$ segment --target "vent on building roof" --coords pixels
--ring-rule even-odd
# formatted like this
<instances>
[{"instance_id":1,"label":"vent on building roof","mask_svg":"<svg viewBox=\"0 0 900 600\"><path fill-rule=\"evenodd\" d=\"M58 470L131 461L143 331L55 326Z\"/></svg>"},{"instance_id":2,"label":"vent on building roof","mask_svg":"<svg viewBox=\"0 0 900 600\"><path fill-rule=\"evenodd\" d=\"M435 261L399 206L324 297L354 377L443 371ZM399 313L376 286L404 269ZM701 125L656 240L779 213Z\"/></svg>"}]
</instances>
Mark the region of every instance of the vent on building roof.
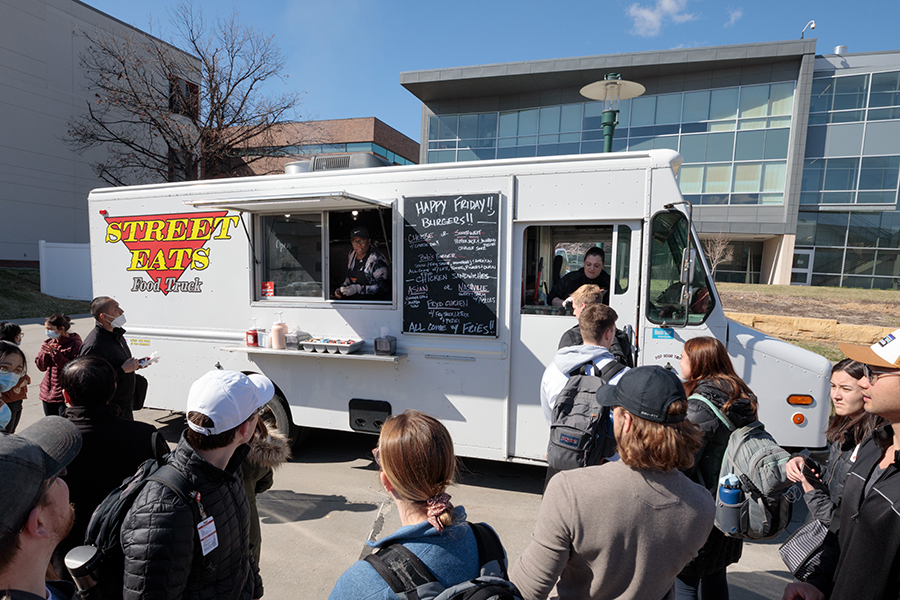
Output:
<instances>
[{"instance_id":1,"label":"vent on building roof","mask_svg":"<svg viewBox=\"0 0 900 600\"><path fill-rule=\"evenodd\" d=\"M834 48L833 54L838 55L842 55L847 53L848 51L848 46L844 45L839 45Z\"/></svg>"}]
</instances>

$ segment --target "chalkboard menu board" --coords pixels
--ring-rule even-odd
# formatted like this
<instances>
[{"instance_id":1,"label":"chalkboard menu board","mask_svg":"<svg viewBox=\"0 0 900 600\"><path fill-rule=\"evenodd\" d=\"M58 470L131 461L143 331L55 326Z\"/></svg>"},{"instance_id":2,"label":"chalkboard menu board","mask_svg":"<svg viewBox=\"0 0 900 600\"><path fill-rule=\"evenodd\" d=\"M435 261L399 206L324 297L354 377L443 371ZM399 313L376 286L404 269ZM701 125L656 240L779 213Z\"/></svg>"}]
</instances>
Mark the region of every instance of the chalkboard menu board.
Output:
<instances>
[{"instance_id":1,"label":"chalkboard menu board","mask_svg":"<svg viewBox=\"0 0 900 600\"><path fill-rule=\"evenodd\" d=\"M499 193L444 196L410 197L404 199L404 259L403 332L408 333L422 333L497 337Z\"/></svg>"}]
</instances>

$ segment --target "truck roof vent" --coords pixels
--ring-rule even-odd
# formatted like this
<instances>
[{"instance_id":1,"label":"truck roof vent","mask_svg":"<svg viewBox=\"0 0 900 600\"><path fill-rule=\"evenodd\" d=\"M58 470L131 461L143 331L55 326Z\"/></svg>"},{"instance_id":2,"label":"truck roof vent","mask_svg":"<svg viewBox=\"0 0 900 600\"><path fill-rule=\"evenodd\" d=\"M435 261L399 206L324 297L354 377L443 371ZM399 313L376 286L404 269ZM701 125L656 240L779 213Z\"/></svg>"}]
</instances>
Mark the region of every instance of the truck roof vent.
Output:
<instances>
[{"instance_id":1,"label":"truck roof vent","mask_svg":"<svg viewBox=\"0 0 900 600\"><path fill-rule=\"evenodd\" d=\"M387 166L393 166L391 162L380 156L365 152L317 156L285 164L285 174L294 174L317 171L367 168Z\"/></svg>"},{"instance_id":2,"label":"truck roof vent","mask_svg":"<svg viewBox=\"0 0 900 600\"><path fill-rule=\"evenodd\" d=\"M310 171L316 171L338 169L346 169L350 168L350 154L345 155L331 156L318 156L313 158Z\"/></svg>"}]
</instances>

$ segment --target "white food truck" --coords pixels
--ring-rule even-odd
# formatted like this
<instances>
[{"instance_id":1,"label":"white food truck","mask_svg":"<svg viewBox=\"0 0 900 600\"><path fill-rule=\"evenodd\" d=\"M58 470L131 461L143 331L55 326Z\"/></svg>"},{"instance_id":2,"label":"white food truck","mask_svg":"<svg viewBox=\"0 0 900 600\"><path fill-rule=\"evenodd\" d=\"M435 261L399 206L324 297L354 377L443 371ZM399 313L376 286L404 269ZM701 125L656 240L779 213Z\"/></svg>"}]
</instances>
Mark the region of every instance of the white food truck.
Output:
<instances>
[{"instance_id":1,"label":"white food truck","mask_svg":"<svg viewBox=\"0 0 900 600\"><path fill-rule=\"evenodd\" d=\"M94 294L115 297L128 315L127 338L136 357L158 353L159 362L140 372L149 380L148 406L183 412L190 384L214 367L263 373L277 385L277 395L269 406L281 429L297 439L308 427L376 433L387 416L412 407L439 417L451 431L459 456L524 462L544 460L549 435L539 400L540 377L556 352L560 336L577 322L567 310L545 304L546 292L565 271L580 269L585 249L601 246L610 278L609 303L618 314L618 326L630 333L637 364L678 368L682 344L691 337L714 336L725 344L737 371L759 397L760 417L782 446L821 447L829 413L829 362L824 358L726 319L690 222L690 205L683 201L675 177L682 158L670 149L641 152L423 165L352 168L360 155L315 158L302 173L93 190L89 198ZM380 296L341 298L351 253L350 232L363 226L388 266L388 285ZM319 341L283 349L247 346L246 332L255 326L268 329L279 320ZM363 341L354 353L325 352L328 340ZM395 354L376 354L374 341L387 335L396 338Z\"/></svg>"}]
</instances>

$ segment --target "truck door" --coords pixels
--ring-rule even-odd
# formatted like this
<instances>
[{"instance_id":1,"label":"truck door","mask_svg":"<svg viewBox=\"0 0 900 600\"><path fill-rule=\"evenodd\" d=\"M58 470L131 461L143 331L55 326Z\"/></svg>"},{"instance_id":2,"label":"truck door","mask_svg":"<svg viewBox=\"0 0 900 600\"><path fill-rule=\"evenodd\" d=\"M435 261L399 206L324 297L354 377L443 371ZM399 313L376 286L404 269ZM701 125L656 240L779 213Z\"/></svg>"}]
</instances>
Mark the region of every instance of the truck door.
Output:
<instances>
[{"instance_id":1,"label":"truck door","mask_svg":"<svg viewBox=\"0 0 900 600\"><path fill-rule=\"evenodd\" d=\"M682 283L682 262L689 235L692 235L692 248L699 248L696 236L689 232L687 219L682 212L671 210L654 214L650 220L646 244L647 265L645 305L640 316L641 366L654 364L674 369L680 375L679 360L682 347L687 339L702 336L714 336L724 343L727 335L727 324L714 286L708 278L705 264L699 251L693 266L693 276L689 284Z\"/></svg>"},{"instance_id":2,"label":"truck door","mask_svg":"<svg viewBox=\"0 0 900 600\"><path fill-rule=\"evenodd\" d=\"M641 225L637 220L590 225L558 224L550 225L515 223L513 235L513 281L511 318L510 413L509 447L511 456L544 460L550 430L542 414L540 402L540 384L545 368L553 361L562 333L578 324L570 307L552 306L548 299L559 279L582 269L585 253L595 246L605 251L604 270L611 276L607 299L618 315L617 325L622 328L626 325L638 326L639 300Z\"/></svg>"}]
</instances>

